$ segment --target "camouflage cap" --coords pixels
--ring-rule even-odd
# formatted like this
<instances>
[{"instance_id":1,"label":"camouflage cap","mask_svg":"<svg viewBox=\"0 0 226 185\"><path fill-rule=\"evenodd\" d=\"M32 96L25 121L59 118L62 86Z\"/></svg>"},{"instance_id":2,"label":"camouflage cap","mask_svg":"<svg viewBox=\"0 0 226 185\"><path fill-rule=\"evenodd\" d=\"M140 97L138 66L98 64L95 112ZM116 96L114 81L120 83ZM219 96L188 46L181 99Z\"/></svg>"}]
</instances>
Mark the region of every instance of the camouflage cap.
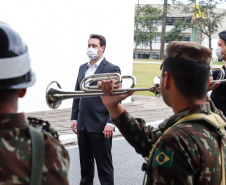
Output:
<instances>
[{"instance_id":1,"label":"camouflage cap","mask_svg":"<svg viewBox=\"0 0 226 185\"><path fill-rule=\"evenodd\" d=\"M178 41L173 41L169 43L166 48L166 58L175 58L179 59L179 58L191 61L207 64L210 64L212 59L212 51L200 44L192 42Z\"/></svg>"}]
</instances>

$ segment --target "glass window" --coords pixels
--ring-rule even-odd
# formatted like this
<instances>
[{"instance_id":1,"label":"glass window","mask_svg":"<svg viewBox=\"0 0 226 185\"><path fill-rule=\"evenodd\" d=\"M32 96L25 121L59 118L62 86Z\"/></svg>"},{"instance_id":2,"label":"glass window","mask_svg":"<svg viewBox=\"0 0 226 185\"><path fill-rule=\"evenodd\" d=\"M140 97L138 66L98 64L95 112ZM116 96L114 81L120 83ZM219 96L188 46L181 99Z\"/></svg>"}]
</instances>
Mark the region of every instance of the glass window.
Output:
<instances>
[{"instance_id":1,"label":"glass window","mask_svg":"<svg viewBox=\"0 0 226 185\"><path fill-rule=\"evenodd\" d=\"M183 23L183 21L190 22L191 22L191 17L167 17L166 24L167 25L173 25L174 22L178 19L180 19Z\"/></svg>"},{"instance_id":2,"label":"glass window","mask_svg":"<svg viewBox=\"0 0 226 185\"><path fill-rule=\"evenodd\" d=\"M156 43L160 43L161 41L161 37L160 36L156 36Z\"/></svg>"},{"instance_id":3,"label":"glass window","mask_svg":"<svg viewBox=\"0 0 226 185\"><path fill-rule=\"evenodd\" d=\"M169 40L165 40L165 43L169 43L171 41Z\"/></svg>"},{"instance_id":4,"label":"glass window","mask_svg":"<svg viewBox=\"0 0 226 185\"><path fill-rule=\"evenodd\" d=\"M154 43L160 43L161 41L161 37L160 36L156 36L152 41Z\"/></svg>"},{"instance_id":5,"label":"glass window","mask_svg":"<svg viewBox=\"0 0 226 185\"><path fill-rule=\"evenodd\" d=\"M189 36L184 36L183 41L190 41L191 39L191 37Z\"/></svg>"},{"instance_id":6,"label":"glass window","mask_svg":"<svg viewBox=\"0 0 226 185\"><path fill-rule=\"evenodd\" d=\"M136 58L143 59L149 59L150 53L148 52L137 52L136 54ZM152 54L152 59L157 60L161 59L160 58L160 53L154 52ZM135 55L135 53L133 53L133 58Z\"/></svg>"},{"instance_id":7,"label":"glass window","mask_svg":"<svg viewBox=\"0 0 226 185\"><path fill-rule=\"evenodd\" d=\"M177 17L172 18L173 20L174 23L177 19L180 19Z\"/></svg>"},{"instance_id":8,"label":"glass window","mask_svg":"<svg viewBox=\"0 0 226 185\"><path fill-rule=\"evenodd\" d=\"M160 53L153 52L152 55L152 59L158 60L159 58L160 60Z\"/></svg>"},{"instance_id":9,"label":"glass window","mask_svg":"<svg viewBox=\"0 0 226 185\"><path fill-rule=\"evenodd\" d=\"M188 22L186 23L191 23L192 19L193 18L188 17L190 18L187 17L187 19L186 17L184 21Z\"/></svg>"},{"instance_id":10,"label":"glass window","mask_svg":"<svg viewBox=\"0 0 226 185\"><path fill-rule=\"evenodd\" d=\"M167 25L173 25L173 18L171 17L167 17L166 24Z\"/></svg>"}]
</instances>

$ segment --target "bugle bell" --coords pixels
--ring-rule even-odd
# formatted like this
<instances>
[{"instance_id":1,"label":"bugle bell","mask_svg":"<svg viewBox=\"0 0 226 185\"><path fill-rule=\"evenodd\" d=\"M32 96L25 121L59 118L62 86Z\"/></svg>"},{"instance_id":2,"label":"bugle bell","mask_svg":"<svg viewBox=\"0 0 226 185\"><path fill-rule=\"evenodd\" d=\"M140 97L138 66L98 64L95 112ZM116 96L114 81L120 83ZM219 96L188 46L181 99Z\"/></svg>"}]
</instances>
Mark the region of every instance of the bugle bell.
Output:
<instances>
[{"instance_id":1,"label":"bugle bell","mask_svg":"<svg viewBox=\"0 0 226 185\"><path fill-rule=\"evenodd\" d=\"M211 72L210 70L211 74L212 77L212 71L220 71L220 75L219 79L218 79L211 81L210 80L210 84L214 84L216 82L226 82L226 79L224 79L225 75L224 69L222 68L211 68Z\"/></svg>"},{"instance_id":2,"label":"bugle bell","mask_svg":"<svg viewBox=\"0 0 226 185\"><path fill-rule=\"evenodd\" d=\"M95 82L103 80L116 79L117 83L121 83L123 79L131 79L132 81L132 85L128 88L115 89L112 94L112 95L116 95L125 94L131 91L149 91L155 93L156 97L159 98L161 97L159 84L160 86L160 77L155 76L154 80L154 84L152 87L146 88L133 88L136 84L136 78L133 76L121 76L120 74L116 73L104 73L102 74L97 74L91 75L83 79L80 85L81 91L62 91L60 86L58 82L54 81L49 84L46 90L46 101L48 106L52 109L56 109L60 106L62 101L67 99L74 98L79 98L92 97L103 96L103 92L99 89L97 85L94 86L90 85L94 82Z\"/></svg>"}]
</instances>

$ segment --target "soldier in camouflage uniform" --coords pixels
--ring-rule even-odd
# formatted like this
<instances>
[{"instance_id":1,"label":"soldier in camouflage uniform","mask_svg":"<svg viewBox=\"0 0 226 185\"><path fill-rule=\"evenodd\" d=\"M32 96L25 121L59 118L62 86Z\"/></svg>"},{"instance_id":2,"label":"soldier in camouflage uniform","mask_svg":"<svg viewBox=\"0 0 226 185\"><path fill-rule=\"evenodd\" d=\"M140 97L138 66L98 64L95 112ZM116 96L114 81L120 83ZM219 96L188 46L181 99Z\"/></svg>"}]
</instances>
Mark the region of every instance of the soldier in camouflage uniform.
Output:
<instances>
[{"instance_id":1,"label":"soldier in camouflage uniform","mask_svg":"<svg viewBox=\"0 0 226 185\"><path fill-rule=\"evenodd\" d=\"M131 115L120 105L120 101L132 94L113 96L103 96L102 98L111 115L113 121L127 141L134 147L136 151L144 157L149 159L145 170L147 175L146 185L156 184L167 185L175 184L184 185L182 184L219 185L225 180L225 173L223 168L226 164L225 157L226 149L225 144L226 140L225 133L225 121L223 115L218 112L211 100L207 101L206 94L208 88L210 69L209 64L211 60L211 51L202 45L195 43L174 41L169 44L166 49L166 57L161 67L162 72L160 80L160 89L164 102L174 110L174 115L160 124L158 129L145 125L145 120L136 118ZM114 88L114 80L98 82L99 88L102 89L105 95L111 95ZM219 119L212 122L204 118L213 115ZM212 123L218 122L223 124L220 131L218 126ZM192 120L189 116L196 116ZM188 120L182 121L185 117ZM196 118L198 114L201 118ZM175 124L180 119L179 123Z\"/></svg>"},{"instance_id":2,"label":"soldier in camouflage uniform","mask_svg":"<svg viewBox=\"0 0 226 185\"><path fill-rule=\"evenodd\" d=\"M67 179L69 166L69 158L68 153L62 144L48 132L42 132L38 131L41 137L43 144L43 150L40 148L35 152L31 149L35 146L32 139L31 141L30 129L35 129L29 125L24 113L17 113L18 99L24 96L26 92L26 88L32 86L35 81L35 76L31 69L27 46L23 42L20 36L7 24L0 22L0 184L14 184L21 185L19 184L27 185L31 184L31 178L32 168L38 167L41 161L36 161L32 159L33 154L37 153L37 156L43 153L43 158L39 158L44 161L40 168L40 172L34 175L35 178L39 178L37 174L41 174L40 179L36 179L32 182L41 182L33 184L54 185L62 185L69 184ZM39 122L39 120L32 119L34 120Z\"/></svg>"}]
</instances>

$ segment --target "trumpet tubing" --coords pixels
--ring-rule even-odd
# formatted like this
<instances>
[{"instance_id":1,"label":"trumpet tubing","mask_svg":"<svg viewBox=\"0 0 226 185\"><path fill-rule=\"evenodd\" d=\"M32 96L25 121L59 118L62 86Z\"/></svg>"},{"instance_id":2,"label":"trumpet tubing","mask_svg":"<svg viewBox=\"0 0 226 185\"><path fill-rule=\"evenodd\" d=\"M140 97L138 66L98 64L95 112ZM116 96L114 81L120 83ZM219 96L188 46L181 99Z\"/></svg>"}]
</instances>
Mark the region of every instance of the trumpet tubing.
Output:
<instances>
[{"instance_id":1,"label":"trumpet tubing","mask_svg":"<svg viewBox=\"0 0 226 185\"><path fill-rule=\"evenodd\" d=\"M219 70L221 75L220 74L220 78L216 80L211 81L210 84L214 84L216 82L226 82L226 79L224 79L225 75L224 69L222 68L212 68L211 71L211 77L212 75L212 71L215 71Z\"/></svg>"},{"instance_id":2,"label":"trumpet tubing","mask_svg":"<svg viewBox=\"0 0 226 185\"><path fill-rule=\"evenodd\" d=\"M100 96L104 96L103 92L97 86L90 86L90 84L97 81L113 79L117 79L117 81L116 85L122 81L122 79L123 79L127 78L132 80L132 84L129 88L115 89L113 93L112 92L112 96L116 95L125 94L132 91L149 91L155 93L156 97L159 98L161 97L159 83L160 85L160 82L159 77L155 77L154 80L154 84L152 87L146 88L132 88L136 85L136 81L135 77L131 76L121 76L120 74L116 73L104 73L102 74L95 74L90 76L83 79L79 87L83 90L81 91L62 91L59 83L55 81L51 82L48 86L46 90L46 101L48 106L52 109L56 109L60 106L62 101L67 99L74 98L96 97Z\"/></svg>"}]
</instances>

